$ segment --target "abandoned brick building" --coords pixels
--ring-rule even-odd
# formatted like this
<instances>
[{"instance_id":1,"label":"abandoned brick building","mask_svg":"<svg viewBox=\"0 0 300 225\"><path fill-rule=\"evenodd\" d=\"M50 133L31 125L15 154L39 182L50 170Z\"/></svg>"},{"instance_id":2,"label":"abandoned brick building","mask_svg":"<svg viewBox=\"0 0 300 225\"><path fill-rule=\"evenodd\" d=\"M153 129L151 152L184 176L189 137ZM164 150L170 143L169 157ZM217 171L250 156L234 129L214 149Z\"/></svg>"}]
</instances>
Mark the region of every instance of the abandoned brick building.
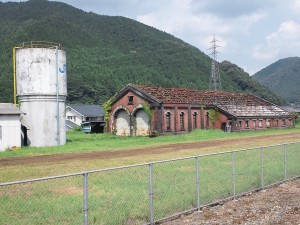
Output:
<instances>
[{"instance_id":1,"label":"abandoned brick building","mask_svg":"<svg viewBox=\"0 0 300 225\"><path fill-rule=\"evenodd\" d=\"M271 103L252 94L244 93L235 93L220 91L202 91L193 89L181 88L166 88L128 84L121 90L109 101L111 109L109 115L108 124L108 131L120 135L148 135L150 130L155 130L161 134L173 134L189 132L195 129L208 129L210 128L221 129L225 131L246 131L273 128L285 128L294 126L294 118L292 114Z\"/></svg>"}]
</instances>

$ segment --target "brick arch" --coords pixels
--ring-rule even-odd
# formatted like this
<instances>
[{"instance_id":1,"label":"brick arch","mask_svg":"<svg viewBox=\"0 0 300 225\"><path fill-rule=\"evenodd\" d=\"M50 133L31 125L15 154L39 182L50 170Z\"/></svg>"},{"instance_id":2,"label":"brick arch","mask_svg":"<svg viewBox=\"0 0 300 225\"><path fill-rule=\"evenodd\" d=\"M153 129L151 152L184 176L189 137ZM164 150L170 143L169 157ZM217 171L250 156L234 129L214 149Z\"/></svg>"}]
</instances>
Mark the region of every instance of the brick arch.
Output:
<instances>
[{"instance_id":1,"label":"brick arch","mask_svg":"<svg viewBox=\"0 0 300 225\"><path fill-rule=\"evenodd\" d=\"M131 118L130 120L131 114L130 112L126 107L122 106L117 107L112 114L113 123L113 130L115 130L116 134L116 135L123 136L129 136L131 133L130 126L131 128Z\"/></svg>"},{"instance_id":2,"label":"brick arch","mask_svg":"<svg viewBox=\"0 0 300 225\"><path fill-rule=\"evenodd\" d=\"M138 106L133 110L132 114L135 120L135 135L140 136L145 136L149 134L150 126L150 122L148 114L145 111L142 106Z\"/></svg>"}]
</instances>

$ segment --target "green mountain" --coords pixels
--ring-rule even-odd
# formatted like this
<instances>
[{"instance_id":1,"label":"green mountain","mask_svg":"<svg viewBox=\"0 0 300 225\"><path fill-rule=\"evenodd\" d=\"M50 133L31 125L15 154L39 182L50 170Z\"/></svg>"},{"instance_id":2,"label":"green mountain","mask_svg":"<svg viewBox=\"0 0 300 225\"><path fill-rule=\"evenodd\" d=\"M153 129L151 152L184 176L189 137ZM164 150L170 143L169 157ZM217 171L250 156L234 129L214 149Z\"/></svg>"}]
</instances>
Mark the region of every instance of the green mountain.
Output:
<instances>
[{"instance_id":1,"label":"green mountain","mask_svg":"<svg viewBox=\"0 0 300 225\"><path fill-rule=\"evenodd\" d=\"M290 103L300 103L300 57L291 57L289 58L281 59L265 68L253 75L253 78L258 81L263 85L267 87L279 96L280 96Z\"/></svg>"},{"instance_id":2,"label":"green mountain","mask_svg":"<svg viewBox=\"0 0 300 225\"><path fill-rule=\"evenodd\" d=\"M106 16L85 12L63 3L43 0L31 0L26 2L17 3L13 2L4 3L0 2L0 87L0 102L12 102L13 97L12 58L12 48L23 42L34 41L50 41L62 44L67 53L68 81L68 102L77 103L103 103L112 96L126 84L129 83L167 87L180 87L200 89L208 89L211 65L210 58L205 54L196 48L169 34L127 18ZM273 93L261 87L257 82L253 82L250 77L239 69L235 70L221 67L221 76L223 89L229 91L254 91L256 95L263 97L278 104L282 102Z\"/></svg>"}]
</instances>

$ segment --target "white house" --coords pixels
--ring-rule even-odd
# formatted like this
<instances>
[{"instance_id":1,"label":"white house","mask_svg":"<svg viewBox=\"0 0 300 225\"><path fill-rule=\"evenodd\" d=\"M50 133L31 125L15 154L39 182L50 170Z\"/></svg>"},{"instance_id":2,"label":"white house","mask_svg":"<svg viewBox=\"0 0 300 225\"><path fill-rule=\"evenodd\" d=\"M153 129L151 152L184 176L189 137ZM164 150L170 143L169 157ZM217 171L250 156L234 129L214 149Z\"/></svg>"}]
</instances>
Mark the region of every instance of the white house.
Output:
<instances>
[{"instance_id":1,"label":"white house","mask_svg":"<svg viewBox=\"0 0 300 225\"><path fill-rule=\"evenodd\" d=\"M67 130L69 130L77 126L81 126L82 124L87 122L91 123L96 124L100 126L104 125L104 116L105 112L101 106L99 105L78 104L70 104L66 106L66 112L65 110L66 118L66 126Z\"/></svg>"},{"instance_id":2,"label":"white house","mask_svg":"<svg viewBox=\"0 0 300 225\"><path fill-rule=\"evenodd\" d=\"M14 147L20 147L21 145L21 127L20 116L22 113L19 108L15 106L11 103L0 103L0 151L4 151L6 149Z\"/></svg>"}]
</instances>

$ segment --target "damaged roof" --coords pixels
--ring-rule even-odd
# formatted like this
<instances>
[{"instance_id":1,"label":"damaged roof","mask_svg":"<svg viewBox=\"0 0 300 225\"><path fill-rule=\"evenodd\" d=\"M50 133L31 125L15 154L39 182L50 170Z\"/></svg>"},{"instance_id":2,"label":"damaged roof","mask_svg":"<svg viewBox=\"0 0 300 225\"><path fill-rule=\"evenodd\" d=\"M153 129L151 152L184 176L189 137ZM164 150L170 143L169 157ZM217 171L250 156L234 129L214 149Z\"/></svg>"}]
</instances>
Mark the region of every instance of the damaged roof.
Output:
<instances>
[{"instance_id":1,"label":"damaged roof","mask_svg":"<svg viewBox=\"0 0 300 225\"><path fill-rule=\"evenodd\" d=\"M282 109L274 104L254 95L249 93L242 93L219 91L205 91L193 89L183 88L167 88L128 84L133 87L149 94L153 99L157 99L159 102L176 104L181 103L203 105L214 105L226 112L236 117L246 117L267 116L265 117L274 116L291 116L291 114L283 109Z\"/></svg>"},{"instance_id":2,"label":"damaged roof","mask_svg":"<svg viewBox=\"0 0 300 225\"><path fill-rule=\"evenodd\" d=\"M165 103L185 103L189 104L210 105L241 105L241 104L250 106L259 105L271 105L273 104L256 96L252 94L246 93L239 93L220 91L204 91L195 89L181 88L167 88L148 86L136 85L132 85L146 92L162 102Z\"/></svg>"},{"instance_id":3,"label":"damaged roof","mask_svg":"<svg viewBox=\"0 0 300 225\"><path fill-rule=\"evenodd\" d=\"M260 117L262 116L267 117L290 116L290 113L274 105L267 106L261 105L252 106L242 105L218 105L219 108L227 112L236 117Z\"/></svg>"}]
</instances>

